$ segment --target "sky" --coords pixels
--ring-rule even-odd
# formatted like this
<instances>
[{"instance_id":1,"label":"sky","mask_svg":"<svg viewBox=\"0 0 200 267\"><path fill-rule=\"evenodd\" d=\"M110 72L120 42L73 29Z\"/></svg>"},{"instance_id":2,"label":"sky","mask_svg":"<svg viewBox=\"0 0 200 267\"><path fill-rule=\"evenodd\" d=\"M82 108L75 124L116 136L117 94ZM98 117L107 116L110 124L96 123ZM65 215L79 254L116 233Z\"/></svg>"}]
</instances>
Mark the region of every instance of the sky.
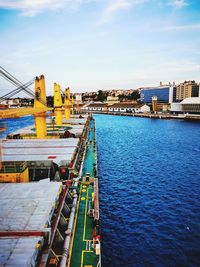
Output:
<instances>
[{"instance_id":1,"label":"sky","mask_svg":"<svg viewBox=\"0 0 200 267\"><path fill-rule=\"evenodd\" d=\"M195 80L200 83L200 0L0 0L0 65L24 83L31 80L36 76L44 74L47 88L47 94L53 94L53 83L57 82L63 89L70 86L72 92L80 92L122 88L122 89L137 88L144 86L158 86L160 81L164 83L174 82L179 83L185 80ZM0 78L0 96L14 88L0 77Z\"/></svg>"}]
</instances>

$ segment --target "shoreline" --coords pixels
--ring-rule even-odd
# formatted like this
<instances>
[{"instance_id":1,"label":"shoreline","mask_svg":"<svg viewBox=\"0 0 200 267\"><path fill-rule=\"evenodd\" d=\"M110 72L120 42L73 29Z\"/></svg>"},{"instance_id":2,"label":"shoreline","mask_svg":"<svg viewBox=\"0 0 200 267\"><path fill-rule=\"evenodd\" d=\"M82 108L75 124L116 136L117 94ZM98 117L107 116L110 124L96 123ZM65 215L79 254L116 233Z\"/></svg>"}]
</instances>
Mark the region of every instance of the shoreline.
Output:
<instances>
[{"instance_id":1,"label":"shoreline","mask_svg":"<svg viewBox=\"0 0 200 267\"><path fill-rule=\"evenodd\" d=\"M189 114L185 115L183 114L179 115L163 114L156 114L142 113L136 114L132 113L114 112L108 112L102 111L104 112L98 111L87 111L87 113L98 114L110 115L123 116L138 117L142 118L159 119L164 119L168 120L171 119L191 121L195 121L200 122L200 115L196 114Z\"/></svg>"}]
</instances>

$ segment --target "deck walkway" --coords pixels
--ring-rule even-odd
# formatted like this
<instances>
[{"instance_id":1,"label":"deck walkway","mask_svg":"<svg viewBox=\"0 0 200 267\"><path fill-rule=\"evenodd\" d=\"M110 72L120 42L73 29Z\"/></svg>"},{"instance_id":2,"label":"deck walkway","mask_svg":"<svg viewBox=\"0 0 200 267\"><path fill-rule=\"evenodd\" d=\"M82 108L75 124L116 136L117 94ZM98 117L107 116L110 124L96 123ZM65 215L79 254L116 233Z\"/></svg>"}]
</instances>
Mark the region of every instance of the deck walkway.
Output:
<instances>
[{"instance_id":1,"label":"deck walkway","mask_svg":"<svg viewBox=\"0 0 200 267\"><path fill-rule=\"evenodd\" d=\"M93 185L81 185L79 198L77 215L75 221L75 230L73 240L71 253L69 262L68 267L78 267L78 266L82 267L86 265L91 266L97 266L100 257L96 255L94 250L92 246L92 241L93 219L87 215L88 208L90 204L92 198L92 194L94 191ZM88 142L83 170L83 177L88 173L90 173L90 176L93 177L95 176L94 171L94 164L96 164L96 157L94 149L94 140L95 136L94 129L94 121L90 121L90 129L88 138Z\"/></svg>"}]
</instances>

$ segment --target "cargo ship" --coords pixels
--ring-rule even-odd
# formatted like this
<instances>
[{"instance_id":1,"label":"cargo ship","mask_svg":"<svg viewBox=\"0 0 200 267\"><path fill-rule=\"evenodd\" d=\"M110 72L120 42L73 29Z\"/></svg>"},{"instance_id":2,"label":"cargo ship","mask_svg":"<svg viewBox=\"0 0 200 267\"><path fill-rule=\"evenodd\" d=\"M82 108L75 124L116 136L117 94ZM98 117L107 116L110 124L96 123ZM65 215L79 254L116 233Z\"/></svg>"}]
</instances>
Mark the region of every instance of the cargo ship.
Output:
<instances>
[{"instance_id":1,"label":"cargo ship","mask_svg":"<svg viewBox=\"0 0 200 267\"><path fill-rule=\"evenodd\" d=\"M95 122L94 117L86 115L82 116L73 114L69 89L66 90L64 103L63 105L59 86L54 83L54 104L53 117L47 118L45 106L46 96L43 76L35 78L35 88L34 111L20 110L20 116L32 111L35 118L35 125L18 130L8 134L6 139L1 140L0 191L1 206L0 223L0 266L58 266L62 267L85 266L101 266L100 226L99 221L99 189L96 145ZM10 109L7 113L9 118L13 116ZM6 110L0 116L6 118ZM14 113L18 116L17 109Z\"/></svg>"}]
</instances>

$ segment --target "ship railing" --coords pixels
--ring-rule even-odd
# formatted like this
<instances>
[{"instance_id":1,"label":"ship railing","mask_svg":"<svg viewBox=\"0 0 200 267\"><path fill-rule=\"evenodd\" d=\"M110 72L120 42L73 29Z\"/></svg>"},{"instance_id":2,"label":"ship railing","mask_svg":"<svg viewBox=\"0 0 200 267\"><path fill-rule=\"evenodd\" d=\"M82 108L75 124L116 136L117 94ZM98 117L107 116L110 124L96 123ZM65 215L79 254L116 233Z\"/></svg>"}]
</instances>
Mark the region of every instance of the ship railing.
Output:
<instances>
[{"instance_id":1,"label":"ship railing","mask_svg":"<svg viewBox=\"0 0 200 267\"><path fill-rule=\"evenodd\" d=\"M101 255L100 258L98 262L96 267L101 267Z\"/></svg>"},{"instance_id":2,"label":"ship railing","mask_svg":"<svg viewBox=\"0 0 200 267\"><path fill-rule=\"evenodd\" d=\"M2 164L1 168L0 173L20 173L24 171L27 167L27 163L26 161L23 161L19 162L2 162Z\"/></svg>"},{"instance_id":3,"label":"ship railing","mask_svg":"<svg viewBox=\"0 0 200 267\"><path fill-rule=\"evenodd\" d=\"M34 133L24 133L22 134L12 134L8 135L8 138L11 139L34 139L36 138L36 134ZM55 133L48 133L46 137L48 139L58 138L62 136L61 135L60 133L53 132Z\"/></svg>"},{"instance_id":4,"label":"ship railing","mask_svg":"<svg viewBox=\"0 0 200 267\"><path fill-rule=\"evenodd\" d=\"M94 213L94 218L95 220L99 220L99 199L98 190L99 192L98 185L98 180L96 177L94 180L94 193L95 197L94 210L95 208Z\"/></svg>"}]
</instances>

